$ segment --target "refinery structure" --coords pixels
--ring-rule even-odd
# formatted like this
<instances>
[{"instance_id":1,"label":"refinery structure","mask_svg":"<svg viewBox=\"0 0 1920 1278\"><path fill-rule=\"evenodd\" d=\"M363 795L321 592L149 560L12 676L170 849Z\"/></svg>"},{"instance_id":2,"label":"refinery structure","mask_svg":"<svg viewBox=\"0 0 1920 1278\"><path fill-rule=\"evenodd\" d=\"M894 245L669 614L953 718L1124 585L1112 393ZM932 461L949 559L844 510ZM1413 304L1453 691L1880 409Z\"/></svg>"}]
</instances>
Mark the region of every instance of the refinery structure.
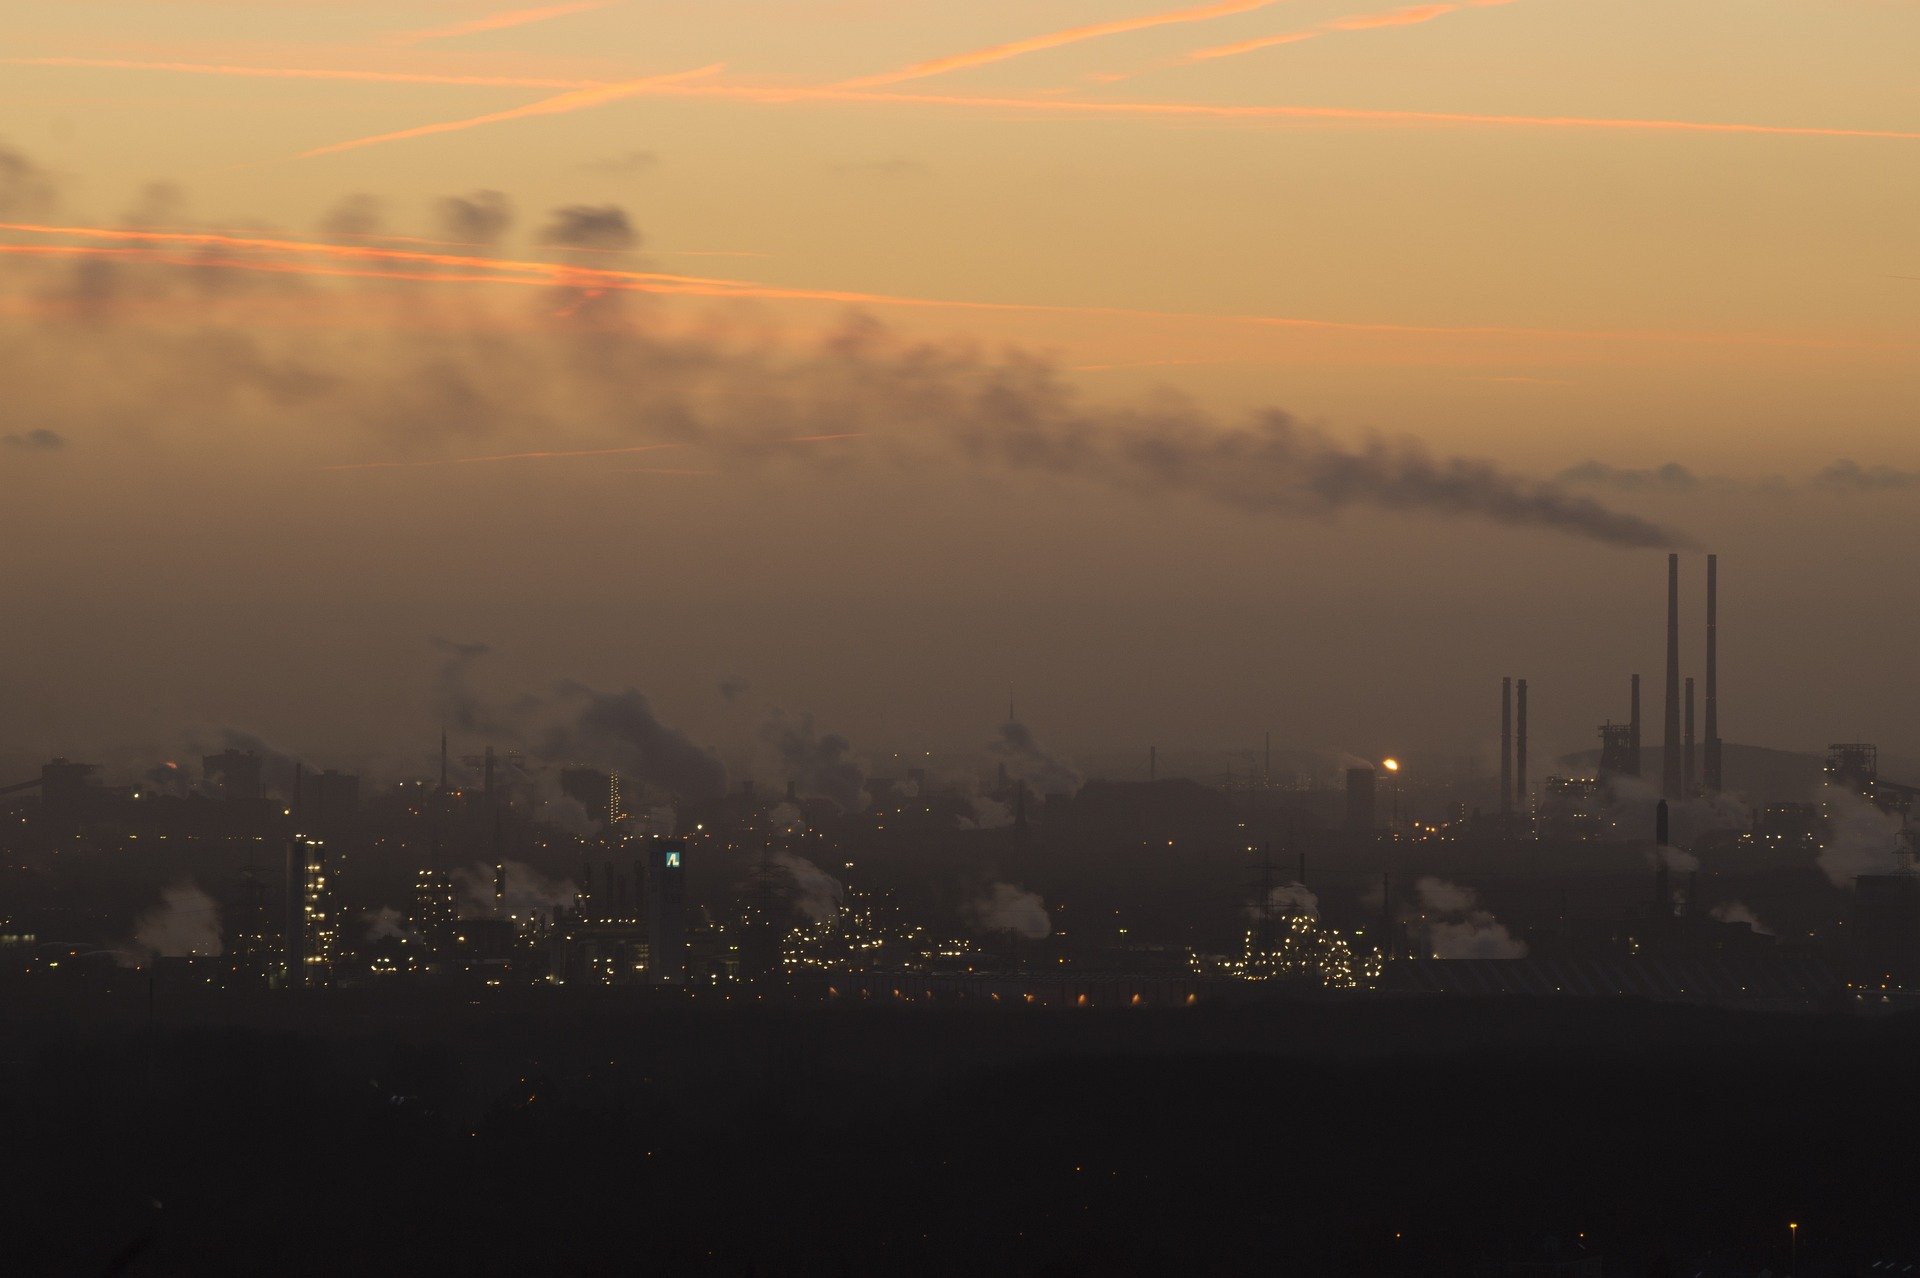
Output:
<instances>
[{"instance_id":1,"label":"refinery structure","mask_svg":"<svg viewBox=\"0 0 1920 1278\"><path fill-rule=\"evenodd\" d=\"M133 900L90 902L17 872L0 908L0 979L30 988L162 978L186 988L262 993L368 988L631 990L663 997L976 1000L984 1003L1140 1006L1281 997L1473 992L1882 1005L1920 984L1920 877L1914 873L1913 786L1886 777L1873 743L1839 742L1818 757L1727 746L1720 733L1718 556L1704 557L1705 630L1697 675L1683 661L1682 558L1666 561L1665 660L1657 753L1643 744L1642 674L1604 672L1627 700L1587 753L1543 759L1530 733L1530 700L1556 691L1519 675L1498 676L1498 768L1444 778L1348 756L1314 773L1275 774L1271 736L1238 770L1170 776L1161 750L1146 748L1144 775L1106 780L995 763L973 773L864 775L851 798L795 776L764 790L745 780L722 794L684 795L581 760L553 767L485 741L440 744L437 774L373 789L356 776L231 746L203 757L197 778L171 763L126 786L104 785L100 768L59 758L0 793L10 862L126 871Z\"/></svg>"}]
</instances>

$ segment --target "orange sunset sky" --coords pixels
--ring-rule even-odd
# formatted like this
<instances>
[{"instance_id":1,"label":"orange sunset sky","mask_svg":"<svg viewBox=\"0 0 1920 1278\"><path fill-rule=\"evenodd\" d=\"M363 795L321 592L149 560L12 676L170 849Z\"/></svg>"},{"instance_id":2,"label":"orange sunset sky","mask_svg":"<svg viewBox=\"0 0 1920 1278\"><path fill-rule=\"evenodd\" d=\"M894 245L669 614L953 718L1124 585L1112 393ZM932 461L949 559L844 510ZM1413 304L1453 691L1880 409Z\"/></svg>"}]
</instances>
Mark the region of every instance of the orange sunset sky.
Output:
<instances>
[{"instance_id":1,"label":"orange sunset sky","mask_svg":"<svg viewBox=\"0 0 1920 1278\"><path fill-rule=\"evenodd\" d=\"M403 767L432 741L430 635L486 644L502 689L572 678L639 687L691 734L744 753L771 708L811 712L870 752L971 749L1002 715L1009 682L1034 728L1082 758L1275 742L1450 768L1485 760L1501 674L1529 676L1541 747L1572 752L1623 705L1628 673L1658 673L1665 549L1682 549L1693 625L1704 549L1722 555L1723 730L1731 741L1804 749L1850 738L1916 751L1911 555L1920 507L1920 6L1905 0L1474 0L1370 7L1364 0L967 0L596 0L517 7L481 0L78 0L11 6L0 51L0 531L5 537L0 749L21 759L163 748L200 725L238 725L341 765Z\"/></svg>"}]
</instances>

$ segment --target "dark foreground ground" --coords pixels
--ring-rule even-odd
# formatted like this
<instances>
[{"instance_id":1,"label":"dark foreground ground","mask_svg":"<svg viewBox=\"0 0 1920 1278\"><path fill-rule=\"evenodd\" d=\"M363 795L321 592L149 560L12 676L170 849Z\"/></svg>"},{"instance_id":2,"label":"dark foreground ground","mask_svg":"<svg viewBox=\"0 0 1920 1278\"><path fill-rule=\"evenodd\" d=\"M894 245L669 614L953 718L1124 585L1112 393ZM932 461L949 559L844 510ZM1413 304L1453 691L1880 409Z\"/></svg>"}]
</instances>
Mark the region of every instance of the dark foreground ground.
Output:
<instances>
[{"instance_id":1,"label":"dark foreground ground","mask_svg":"<svg viewBox=\"0 0 1920 1278\"><path fill-rule=\"evenodd\" d=\"M1765 1016L1635 1004L1385 1001L1117 1011L689 1006L636 999L467 1001L447 994L405 1001L348 994L205 1004L160 1000L149 1031L145 997L75 1009L0 1004L0 1217L7 1226L0 1272L32 1274L181 1273L1472 1274L1476 1262L1539 1254L1542 1238L1599 1251L1609 1274L1696 1274L1710 1254L1734 1266L1713 1273L1786 1272L1787 1221L1800 1222L1800 1274L1873 1273L1873 1262L1920 1256L1920 1020Z\"/></svg>"}]
</instances>

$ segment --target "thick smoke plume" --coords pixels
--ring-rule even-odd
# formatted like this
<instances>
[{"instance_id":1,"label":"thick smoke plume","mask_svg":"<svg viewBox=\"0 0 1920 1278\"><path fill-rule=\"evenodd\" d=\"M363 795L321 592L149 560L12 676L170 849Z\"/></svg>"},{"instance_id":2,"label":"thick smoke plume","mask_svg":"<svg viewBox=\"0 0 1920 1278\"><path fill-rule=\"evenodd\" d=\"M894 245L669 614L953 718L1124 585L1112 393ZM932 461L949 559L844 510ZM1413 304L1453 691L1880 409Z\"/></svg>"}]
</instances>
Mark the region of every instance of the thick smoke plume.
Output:
<instances>
[{"instance_id":1,"label":"thick smoke plume","mask_svg":"<svg viewBox=\"0 0 1920 1278\"><path fill-rule=\"evenodd\" d=\"M1051 922L1040 894L1003 882L991 884L984 894L969 904L968 914L983 931L1012 933L1028 940L1044 939L1051 933Z\"/></svg>"},{"instance_id":2,"label":"thick smoke plume","mask_svg":"<svg viewBox=\"0 0 1920 1278\"><path fill-rule=\"evenodd\" d=\"M508 859L505 864L505 891L504 898L496 899L494 867L478 863L453 870L451 876L459 890L458 915L465 918L549 916L556 908L574 906L578 896L578 887L572 880L550 878L525 863Z\"/></svg>"},{"instance_id":3,"label":"thick smoke plume","mask_svg":"<svg viewBox=\"0 0 1920 1278\"><path fill-rule=\"evenodd\" d=\"M431 642L442 658L433 684L433 704L443 723L461 734L484 734L527 747L534 756L550 764L584 764L617 774L633 786L656 789L680 798L706 798L725 792L726 768L714 753L659 719L649 699L635 688L607 693L574 681L561 682L549 695L527 694L504 706L490 701L475 690L472 678L474 665L491 652L487 645L436 638Z\"/></svg>"},{"instance_id":4,"label":"thick smoke plume","mask_svg":"<svg viewBox=\"0 0 1920 1278\"><path fill-rule=\"evenodd\" d=\"M990 798L974 796L969 799L973 814L971 818L960 817L956 819L960 828L985 830L1003 828L1013 824L1014 814L1009 805Z\"/></svg>"},{"instance_id":5,"label":"thick smoke plume","mask_svg":"<svg viewBox=\"0 0 1920 1278\"><path fill-rule=\"evenodd\" d=\"M1718 903L1709 911L1712 917L1722 922L1747 925L1755 934L1769 936L1774 935L1772 929L1765 925L1750 907L1740 901Z\"/></svg>"},{"instance_id":6,"label":"thick smoke plume","mask_svg":"<svg viewBox=\"0 0 1920 1278\"><path fill-rule=\"evenodd\" d=\"M1275 916L1286 917L1301 916L1312 918L1319 918L1319 903L1317 895L1302 884L1294 882L1274 886L1269 891L1265 910ZM1261 906L1257 903L1248 908L1249 917L1259 918L1262 914Z\"/></svg>"},{"instance_id":7,"label":"thick smoke plume","mask_svg":"<svg viewBox=\"0 0 1920 1278\"><path fill-rule=\"evenodd\" d=\"M510 201L503 193L491 190L478 190L467 196L455 196L442 198L436 206L442 233L455 243L489 246L499 243L513 223L513 215Z\"/></svg>"},{"instance_id":8,"label":"thick smoke plume","mask_svg":"<svg viewBox=\"0 0 1920 1278\"><path fill-rule=\"evenodd\" d=\"M639 246L641 239L624 210L615 205L595 206L576 205L554 210L551 221L540 233L540 243L554 246L606 250L629 250Z\"/></svg>"},{"instance_id":9,"label":"thick smoke plume","mask_svg":"<svg viewBox=\"0 0 1920 1278\"><path fill-rule=\"evenodd\" d=\"M1848 494L1914 490L1920 487L1920 473L1883 464L1862 464L1850 458L1840 458L1808 476L1744 479L1723 475L1702 474L1674 461L1651 467L1621 467L1591 459L1562 471L1554 478L1564 485L1628 493L1687 494L1706 491L1784 494L1796 491Z\"/></svg>"},{"instance_id":10,"label":"thick smoke plume","mask_svg":"<svg viewBox=\"0 0 1920 1278\"><path fill-rule=\"evenodd\" d=\"M213 956L223 952L219 906L211 897L189 879L164 888L159 903L140 915L135 923L131 951L124 951L136 966L145 966L154 957Z\"/></svg>"},{"instance_id":11,"label":"thick smoke plume","mask_svg":"<svg viewBox=\"0 0 1920 1278\"><path fill-rule=\"evenodd\" d=\"M1893 873L1913 868L1911 853L1903 837L1900 817L1884 812L1845 786L1824 785L1824 797L1832 814L1828 824L1827 837L1818 854L1817 865L1836 887L1851 887L1857 876Z\"/></svg>"},{"instance_id":12,"label":"thick smoke plume","mask_svg":"<svg viewBox=\"0 0 1920 1278\"><path fill-rule=\"evenodd\" d=\"M1669 801L1669 845L1663 849L1653 843L1657 828L1657 809L1662 797L1658 787L1641 778L1618 776L1608 779L1606 818L1616 835L1629 840L1646 839L1650 857L1660 858L1673 873L1691 873L1701 865L1693 850L1700 840L1711 833L1744 830L1751 826L1752 814L1745 802L1733 794L1705 795L1679 801Z\"/></svg>"},{"instance_id":13,"label":"thick smoke plume","mask_svg":"<svg viewBox=\"0 0 1920 1278\"><path fill-rule=\"evenodd\" d=\"M401 912L393 907L382 907L364 914L363 918L366 925L365 938L369 942L388 939L402 939L412 935Z\"/></svg>"},{"instance_id":14,"label":"thick smoke plume","mask_svg":"<svg viewBox=\"0 0 1920 1278\"><path fill-rule=\"evenodd\" d=\"M657 717L648 698L634 688L615 693L597 691L580 683L563 684L555 703L573 710L570 721L550 728L537 749L547 761L589 760L621 775L624 780L663 790L677 797L703 798L717 796L726 790L727 771L718 757Z\"/></svg>"},{"instance_id":15,"label":"thick smoke plume","mask_svg":"<svg viewBox=\"0 0 1920 1278\"><path fill-rule=\"evenodd\" d=\"M0 446L10 449L29 452L53 452L63 450L67 445L67 439L58 432L44 428L36 428L20 433L8 433L0 436Z\"/></svg>"},{"instance_id":16,"label":"thick smoke plume","mask_svg":"<svg viewBox=\"0 0 1920 1278\"><path fill-rule=\"evenodd\" d=\"M1008 721L1000 726L997 735L987 748L1005 763L1009 776L1026 783L1041 794L1065 793L1070 795L1078 792L1085 777L1076 769L1041 746L1027 726L1017 721Z\"/></svg>"},{"instance_id":17,"label":"thick smoke plume","mask_svg":"<svg viewBox=\"0 0 1920 1278\"><path fill-rule=\"evenodd\" d=\"M767 851L762 858L763 864L780 872L789 882L793 893L792 904L797 913L814 923L826 922L838 916L845 896L844 886L812 862L788 852L776 849Z\"/></svg>"},{"instance_id":18,"label":"thick smoke plume","mask_svg":"<svg viewBox=\"0 0 1920 1278\"><path fill-rule=\"evenodd\" d=\"M512 332L474 310L469 291L444 302L425 285L407 294L409 321L373 351L349 333L302 325L295 339L253 322L254 303L295 304L314 313L363 294L295 272L250 272L243 253L198 266L156 265L129 258L7 262L6 269L57 317L0 360L0 372L28 411L67 409L141 420L151 436L203 439L222 429L243 440L265 410L298 445L335 462L503 453L577 439L586 447L676 444L674 466L847 465L848 451L796 442L859 435L857 462L1042 474L1146 497L1181 495L1261 515L1328 518L1353 510L1390 510L1556 532L1618 547L1679 547L1683 536L1555 483L1513 473L1487 461L1437 454L1411 437L1344 442L1273 410L1230 423L1170 397L1146 405L1087 405L1048 361L1017 353L988 357L967 344L905 341L869 318L855 318L816 345L784 343L761 327L735 328L700 302L666 303L581 279L572 305L557 307L544 291ZM554 246L627 249L640 240L624 210L612 205L560 208L540 237ZM37 199L38 170L15 157L0 173L0 208ZM171 300L192 322L166 329L142 321ZM500 208L470 196L483 237L501 220ZM58 386L38 370L61 368Z\"/></svg>"},{"instance_id":19,"label":"thick smoke plume","mask_svg":"<svg viewBox=\"0 0 1920 1278\"><path fill-rule=\"evenodd\" d=\"M794 782L800 796L826 798L848 813L864 810L869 804L866 769L854 755L850 742L841 734L818 731L810 714L793 717L776 710L761 729L761 738L778 752L785 778Z\"/></svg>"},{"instance_id":20,"label":"thick smoke plume","mask_svg":"<svg viewBox=\"0 0 1920 1278\"><path fill-rule=\"evenodd\" d=\"M1476 893L1470 889L1433 877L1421 877L1416 884L1416 896L1419 908L1425 916L1425 932L1434 956L1443 959L1515 959L1525 957L1529 949L1489 912L1479 907Z\"/></svg>"}]
</instances>

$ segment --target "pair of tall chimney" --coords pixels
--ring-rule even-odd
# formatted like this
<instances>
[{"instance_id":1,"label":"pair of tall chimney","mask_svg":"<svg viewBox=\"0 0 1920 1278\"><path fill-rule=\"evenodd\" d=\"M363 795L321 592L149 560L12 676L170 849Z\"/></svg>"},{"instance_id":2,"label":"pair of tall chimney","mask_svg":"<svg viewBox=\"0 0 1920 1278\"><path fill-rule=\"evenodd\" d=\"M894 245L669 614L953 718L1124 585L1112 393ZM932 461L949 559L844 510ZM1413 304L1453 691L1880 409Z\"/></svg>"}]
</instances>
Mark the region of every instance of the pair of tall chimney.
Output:
<instances>
[{"instance_id":1,"label":"pair of tall chimney","mask_svg":"<svg viewBox=\"0 0 1920 1278\"><path fill-rule=\"evenodd\" d=\"M1684 680L1684 745L1679 627L1679 554L1669 554L1666 672L1665 727L1663 747L1663 796L1670 800L1684 799L1694 787L1693 679ZM1707 556L1707 576L1704 768L1700 775L1701 787L1710 794L1723 789L1722 752L1718 730L1717 703L1717 555Z\"/></svg>"}]
</instances>

